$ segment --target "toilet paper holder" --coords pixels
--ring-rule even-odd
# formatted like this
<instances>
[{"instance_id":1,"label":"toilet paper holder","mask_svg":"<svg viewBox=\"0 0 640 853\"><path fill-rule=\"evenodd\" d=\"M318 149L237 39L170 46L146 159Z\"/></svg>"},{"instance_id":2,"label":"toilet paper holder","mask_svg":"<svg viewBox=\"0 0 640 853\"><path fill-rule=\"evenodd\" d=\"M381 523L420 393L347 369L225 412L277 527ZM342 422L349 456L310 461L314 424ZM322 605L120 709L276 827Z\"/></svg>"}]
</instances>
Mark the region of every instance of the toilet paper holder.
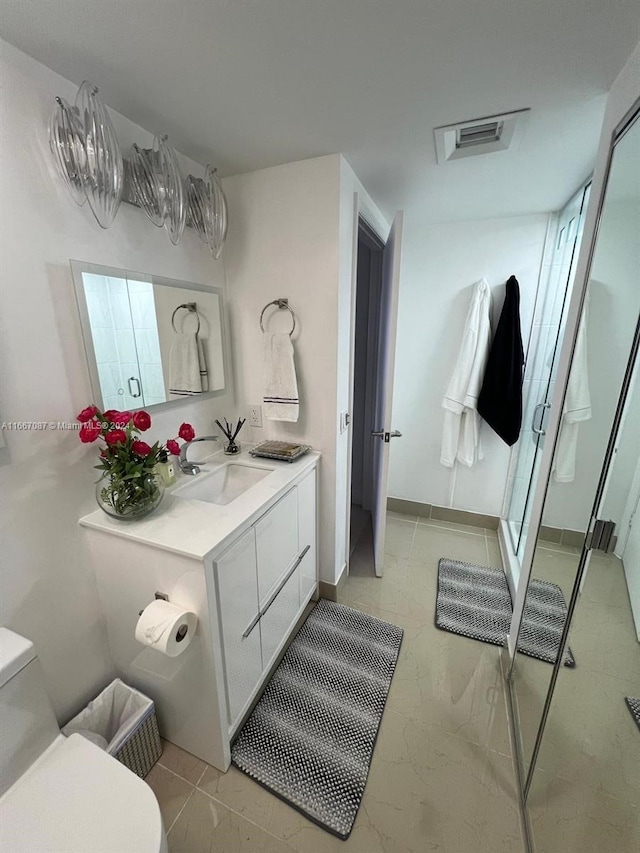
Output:
<instances>
[{"instance_id":1,"label":"toilet paper holder","mask_svg":"<svg viewBox=\"0 0 640 853\"><path fill-rule=\"evenodd\" d=\"M164 600L168 602L170 597L166 594L161 592L156 591L154 595L154 599L157 600ZM141 616L144 611L144 608L138 612L138 616Z\"/></svg>"}]
</instances>

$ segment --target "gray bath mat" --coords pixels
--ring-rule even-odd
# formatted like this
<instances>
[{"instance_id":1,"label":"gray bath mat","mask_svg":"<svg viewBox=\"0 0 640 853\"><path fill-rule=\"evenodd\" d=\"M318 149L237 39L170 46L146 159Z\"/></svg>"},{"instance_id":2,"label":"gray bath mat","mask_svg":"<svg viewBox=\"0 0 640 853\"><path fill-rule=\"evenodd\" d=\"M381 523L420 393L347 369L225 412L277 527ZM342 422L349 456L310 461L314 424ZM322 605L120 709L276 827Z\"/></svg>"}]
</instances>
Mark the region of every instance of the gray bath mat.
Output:
<instances>
[{"instance_id":1,"label":"gray bath mat","mask_svg":"<svg viewBox=\"0 0 640 853\"><path fill-rule=\"evenodd\" d=\"M625 697L625 701L633 718L640 729L640 698Z\"/></svg>"},{"instance_id":2,"label":"gray bath mat","mask_svg":"<svg viewBox=\"0 0 640 853\"><path fill-rule=\"evenodd\" d=\"M502 570L441 558L438 567L438 586L435 623L438 628L503 647L510 628L512 604L506 578ZM532 579L529 584L518 648L519 652L550 663L555 662L567 611L562 589L553 583ZM564 665L572 668L575 664L571 650L566 647Z\"/></svg>"},{"instance_id":3,"label":"gray bath mat","mask_svg":"<svg viewBox=\"0 0 640 853\"><path fill-rule=\"evenodd\" d=\"M232 746L232 761L240 769L318 824L343 839L349 837L364 790L374 747L403 635L402 629L336 603L320 600L307 619L287 651L251 715Z\"/></svg>"}]
</instances>

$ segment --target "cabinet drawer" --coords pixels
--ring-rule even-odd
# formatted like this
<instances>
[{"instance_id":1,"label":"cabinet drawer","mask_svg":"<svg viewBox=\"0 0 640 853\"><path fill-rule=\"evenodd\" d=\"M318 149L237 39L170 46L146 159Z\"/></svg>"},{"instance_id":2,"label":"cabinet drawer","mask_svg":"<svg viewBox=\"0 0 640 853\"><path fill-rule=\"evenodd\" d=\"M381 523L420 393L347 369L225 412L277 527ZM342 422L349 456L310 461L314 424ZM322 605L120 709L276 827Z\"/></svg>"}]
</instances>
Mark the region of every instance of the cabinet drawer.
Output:
<instances>
[{"instance_id":1,"label":"cabinet drawer","mask_svg":"<svg viewBox=\"0 0 640 853\"><path fill-rule=\"evenodd\" d=\"M298 555L298 522L297 489L293 488L261 519L255 524L258 573L258 587L260 603L264 603L270 593Z\"/></svg>"},{"instance_id":2,"label":"cabinet drawer","mask_svg":"<svg viewBox=\"0 0 640 853\"><path fill-rule=\"evenodd\" d=\"M267 603L266 609L263 607L260 625L262 648L262 657L263 671L268 667L281 644L288 633L299 611L300 603L299 571L300 566L296 563L294 569L271 603Z\"/></svg>"},{"instance_id":3,"label":"cabinet drawer","mask_svg":"<svg viewBox=\"0 0 640 853\"><path fill-rule=\"evenodd\" d=\"M233 723L251 695L262 674L262 663L260 639L260 632L257 626L259 606L257 584L257 573L254 530L250 529L216 561L216 579L218 590L219 613L222 629L229 723Z\"/></svg>"}]
</instances>

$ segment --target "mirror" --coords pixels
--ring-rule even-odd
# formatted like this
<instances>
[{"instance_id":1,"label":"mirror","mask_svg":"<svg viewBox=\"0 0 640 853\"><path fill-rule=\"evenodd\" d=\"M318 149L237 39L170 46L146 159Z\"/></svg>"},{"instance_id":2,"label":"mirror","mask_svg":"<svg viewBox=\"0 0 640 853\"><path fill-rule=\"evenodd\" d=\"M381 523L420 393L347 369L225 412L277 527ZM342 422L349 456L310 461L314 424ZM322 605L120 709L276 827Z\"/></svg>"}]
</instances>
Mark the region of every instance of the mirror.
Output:
<instances>
[{"instance_id":1,"label":"mirror","mask_svg":"<svg viewBox=\"0 0 640 853\"><path fill-rule=\"evenodd\" d=\"M609 768L625 766L628 754L640 755L637 729L627 723L624 699L635 678L636 694L640 689L640 577L636 552L626 551L630 539L629 522L640 514L635 511L640 487L637 469L640 452L640 406L637 392L629 394L620 433L613 432L629 376L629 359L636 342L640 305L640 172L636 155L640 148L640 120L636 119L615 142L590 265L588 282L571 367L561 422L524 609L530 608L532 630L553 664L517 654L512 682L526 774L537 755L536 774L548 793L536 795L542 825L554 780L568 778L585 789L575 793L575 803L588 802L604 794L618 798L622 792ZM608 553L589 549L587 533L594 528L594 505L598 518L614 522L614 538ZM575 595L575 612L563 661L557 664L559 637L571 613L566 609ZM558 825L542 836L547 853L563 850L564 829L553 845L549 840ZM603 471L608 444L617 441L611 465ZM608 485L603 499L596 504L602 476ZM546 702L550 711L545 729L540 729ZM535 594L540 581L545 585L546 597ZM628 784L628 796L638 796L638 788Z\"/></svg>"},{"instance_id":2,"label":"mirror","mask_svg":"<svg viewBox=\"0 0 640 853\"><path fill-rule=\"evenodd\" d=\"M149 408L184 399L218 396L228 390L229 363L226 345L223 294L220 288L177 281L153 275L120 270L72 260L71 265L95 404L103 410Z\"/></svg>"}]
</instances>

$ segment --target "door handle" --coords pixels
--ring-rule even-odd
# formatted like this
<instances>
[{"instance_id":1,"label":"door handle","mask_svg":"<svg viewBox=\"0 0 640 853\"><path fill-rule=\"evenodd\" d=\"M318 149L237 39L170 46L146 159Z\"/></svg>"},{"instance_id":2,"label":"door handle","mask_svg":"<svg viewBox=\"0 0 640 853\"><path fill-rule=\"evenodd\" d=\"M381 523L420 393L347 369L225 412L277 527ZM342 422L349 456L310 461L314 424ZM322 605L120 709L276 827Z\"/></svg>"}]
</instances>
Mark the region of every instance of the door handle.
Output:
<instances>
[{"instance_id":1,"label":"door handle","mask_svg":"<svg viewBox=\"0 0 640 853\"><path fill-rule=\"evenodd\" d=\"M390 432L382 430L384 431L372 431L371 434L374 437L378 437L383 439L385 443L389 443L390 438L398 437L402 437L402 432L395 430Z\"/></svg>"},{"instance_id":2,"label":"door handle","mask_svg":"<svg viewBox=\"0 0 640 853\"><path fill-rule=\"evenodd\" d=\"M130 377L128 380L129 394L134 398L141 397L141 389L139 380L135 377ZM132 382L136 382L137 393L132 392Z\"/></svg>"},{"instance_id":3,"label":"door handle","mask_svg":"<svg viewBox=\"0 0 640 853\"><path fill-rule=\"evenodd\" d=\"M534 434L539 436L543 436L547 433L542 427L542 423L544 419L544 410L550 408L551 404L547 402L548 403L540 403L535 406L532 417L531 429ZM540 426L536 428L536 416L539 409L542 409L542 415L540 419Z\"/></svg>"}]
</instances>

